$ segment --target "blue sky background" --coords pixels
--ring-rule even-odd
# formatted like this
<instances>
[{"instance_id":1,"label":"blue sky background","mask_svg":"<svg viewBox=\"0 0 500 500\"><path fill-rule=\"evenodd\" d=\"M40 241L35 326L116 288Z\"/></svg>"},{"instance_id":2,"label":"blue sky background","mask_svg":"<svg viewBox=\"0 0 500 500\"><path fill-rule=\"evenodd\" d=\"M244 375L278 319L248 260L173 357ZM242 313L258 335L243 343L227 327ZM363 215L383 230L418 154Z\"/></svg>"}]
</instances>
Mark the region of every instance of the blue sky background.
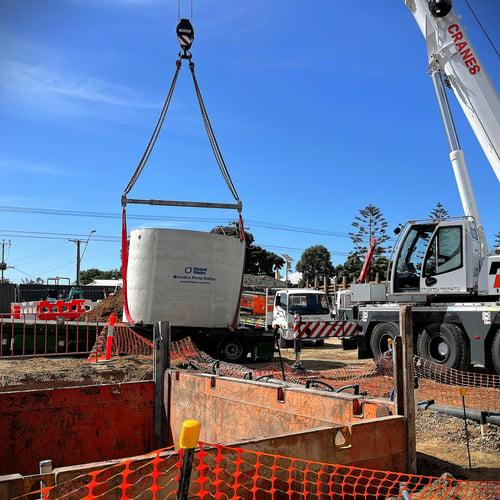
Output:
<instances>
[{"instance_id":1,"label":"blue sky background","mask_svg":"<svg viewBox=\"0 0 500 500\"><path fill-rule=\"evenodd\" d=\"M448 148L429 76L424 39L403 0L361 2L277 0L229 1L193 0L195 39L192 51L197 77L218 143L243 205L244 222L260 247L298 259L306 248L320 243L330 250L334 264L343 263L352 246L348 234L357 211L370 203L379 207L392 228L408 219L425 218L440 201L452 216L463 212L448 157ZM6 279L19 283L23 278L76 277L76 244L69 239L85 239L95 229L80 267L108 270L120 267L121 197L146 147L173 78L179 46L174 32L179 18L177 0L2 0L0 8L0 239L12 244L5 247ZM208 144L187 64L184 62L166 120L152 157L129 197L224 202L233 202ZM499 228L499 184L454 97L450 99L490 247ZM143 226L203 230L235 220L236 211L128 205L129 230ZM499 58L473 18L464 0L456 0L454 4L487 71L500 88ZM468 0L494 43L500 47L500 3L496 0ZM190 17L190 1L181 2L181 17Z\"/></svg>"}]
</instances>

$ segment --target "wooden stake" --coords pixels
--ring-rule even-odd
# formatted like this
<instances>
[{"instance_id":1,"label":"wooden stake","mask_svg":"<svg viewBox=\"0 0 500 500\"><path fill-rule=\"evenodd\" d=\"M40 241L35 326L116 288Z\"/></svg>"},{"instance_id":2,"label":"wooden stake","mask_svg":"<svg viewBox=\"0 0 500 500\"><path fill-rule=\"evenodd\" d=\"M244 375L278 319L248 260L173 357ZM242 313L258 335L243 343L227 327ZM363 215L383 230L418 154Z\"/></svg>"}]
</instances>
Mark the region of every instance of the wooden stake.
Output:
<instances>
[{"instance_id":1,"label":"wooden stake","mask_svg":"<svg viewBox=\"0 0 500 500\"><path fill-rule=\"evenodd\" d=\"M416 416L415 393L415 377L414 372L413 349L412 307L408 304L400 304L400 329L402 337L403 357L404 385L404 408L406 420L407 432L407 458L408 456L407 469L408 473L413 474L417 474L416 451L416 439L415 420Z\"/></svg>"}]
</instances>

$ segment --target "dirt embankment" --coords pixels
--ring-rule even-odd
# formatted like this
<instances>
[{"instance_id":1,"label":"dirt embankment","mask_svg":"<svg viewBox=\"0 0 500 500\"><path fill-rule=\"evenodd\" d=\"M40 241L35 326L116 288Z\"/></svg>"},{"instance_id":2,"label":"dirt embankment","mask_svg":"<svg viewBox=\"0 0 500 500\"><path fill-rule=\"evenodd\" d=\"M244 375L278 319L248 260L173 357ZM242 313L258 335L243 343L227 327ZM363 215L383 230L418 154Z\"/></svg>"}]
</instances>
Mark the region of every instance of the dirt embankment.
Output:
<instances>
[{"instance_id":1,"label":"dirt embankment","mask_svg":"<svg viewBox=\"0 0 500 500\"><path fill-rule=\"evenodd\" d=\"M112 313L115 314L116 319L121 319L122 315L123 307L123 290L119 289L116 293L110 295L96 305L91 313L97 315L99 321L106 321Z\"/></svg>"}]
</instances>

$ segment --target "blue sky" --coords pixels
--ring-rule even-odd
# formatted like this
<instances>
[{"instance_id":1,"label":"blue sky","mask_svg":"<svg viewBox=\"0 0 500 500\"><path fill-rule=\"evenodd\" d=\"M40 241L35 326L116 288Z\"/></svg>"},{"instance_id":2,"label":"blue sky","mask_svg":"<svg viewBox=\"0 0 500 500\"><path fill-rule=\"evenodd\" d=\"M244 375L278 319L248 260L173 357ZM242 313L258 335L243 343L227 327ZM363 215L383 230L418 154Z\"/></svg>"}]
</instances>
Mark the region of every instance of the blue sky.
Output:
<instances>
[{"instance_id":1,"label":"blue sky","mask_svg":"<svg viewBox=\"0 0 500 500\"><path fill-rule=\"evenodd\" d=\"M463 212L448 157L448 148L428 74L424 39L403 1L361 2L277 0L230 1L192 0L195 41L191 51L200 88L221 151L243 205L243 218L257 245L298 261L304 249L321 243L331 251L334 265L342 263L353 246L348 236L354 216L369 203L380 208L391 229L407 219L425 218L440 201L452 216ZM179 18L177 0L3 0L0 5L0 189L0 241L12 242L5 248L6 278L15 283L25 278L76 277L76 245L71 239L85 240L94 231L80 268L116 269L120 267L121 197L148 143L173 77L179 46L174 32ZM233 202L207 141L188 66L184 61L165 124L147 166L129 196L133 198ZM500 227L498 220L499 183L453 96L449 98L490 246ZM236 220L235 211L128 205L128 230L140 227L167 227L202 231ZM455 0L455 6L487 71L500 89L500 61L463 0ZM500 47L500 2L493 0L468 0L494 43ZM181 2L181 17L190 17L190 1Z\"/></svg>"}]
</instances>

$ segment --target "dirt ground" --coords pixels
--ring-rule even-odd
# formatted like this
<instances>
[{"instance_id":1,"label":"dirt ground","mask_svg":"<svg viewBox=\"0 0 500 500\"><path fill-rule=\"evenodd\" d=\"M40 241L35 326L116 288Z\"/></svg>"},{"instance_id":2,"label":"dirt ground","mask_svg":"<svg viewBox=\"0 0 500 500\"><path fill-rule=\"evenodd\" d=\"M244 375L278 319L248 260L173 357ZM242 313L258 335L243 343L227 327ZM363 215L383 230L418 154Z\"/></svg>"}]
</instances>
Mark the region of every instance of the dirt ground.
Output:
<instances>
[{"instance_id":1,"label":"dirt ground","mask_svg":"<svg viewBox=\"0 0 500 500\"><path fill-rule=\"evenodd\" d=\"M421 475L439 476L446 471L458 479L481 480L500 480L500 431L498 426L488 424L487 436L482 438L478 423L467 420L472 468L469 470L466 438L463 420L429 411L418 411L416 424L417 434L418 470ZM95 364L81 358L68 359L40 358L20 360L0 360L0 392L43 388L144 380L153 379L153 364L150 358L124 356L110 362ZM323 347L305 347L301 354L301 360L306 369L318 371L356 365L373 366L373 360L358 360L356 350L343 350L338 340L328 340ZM261 361L244 363L249 368L260 368L278 362L277 352L273 361ZM296 358L293 349L282 349L283 361L291 366Z\"/></svg>"}]
</instances>

